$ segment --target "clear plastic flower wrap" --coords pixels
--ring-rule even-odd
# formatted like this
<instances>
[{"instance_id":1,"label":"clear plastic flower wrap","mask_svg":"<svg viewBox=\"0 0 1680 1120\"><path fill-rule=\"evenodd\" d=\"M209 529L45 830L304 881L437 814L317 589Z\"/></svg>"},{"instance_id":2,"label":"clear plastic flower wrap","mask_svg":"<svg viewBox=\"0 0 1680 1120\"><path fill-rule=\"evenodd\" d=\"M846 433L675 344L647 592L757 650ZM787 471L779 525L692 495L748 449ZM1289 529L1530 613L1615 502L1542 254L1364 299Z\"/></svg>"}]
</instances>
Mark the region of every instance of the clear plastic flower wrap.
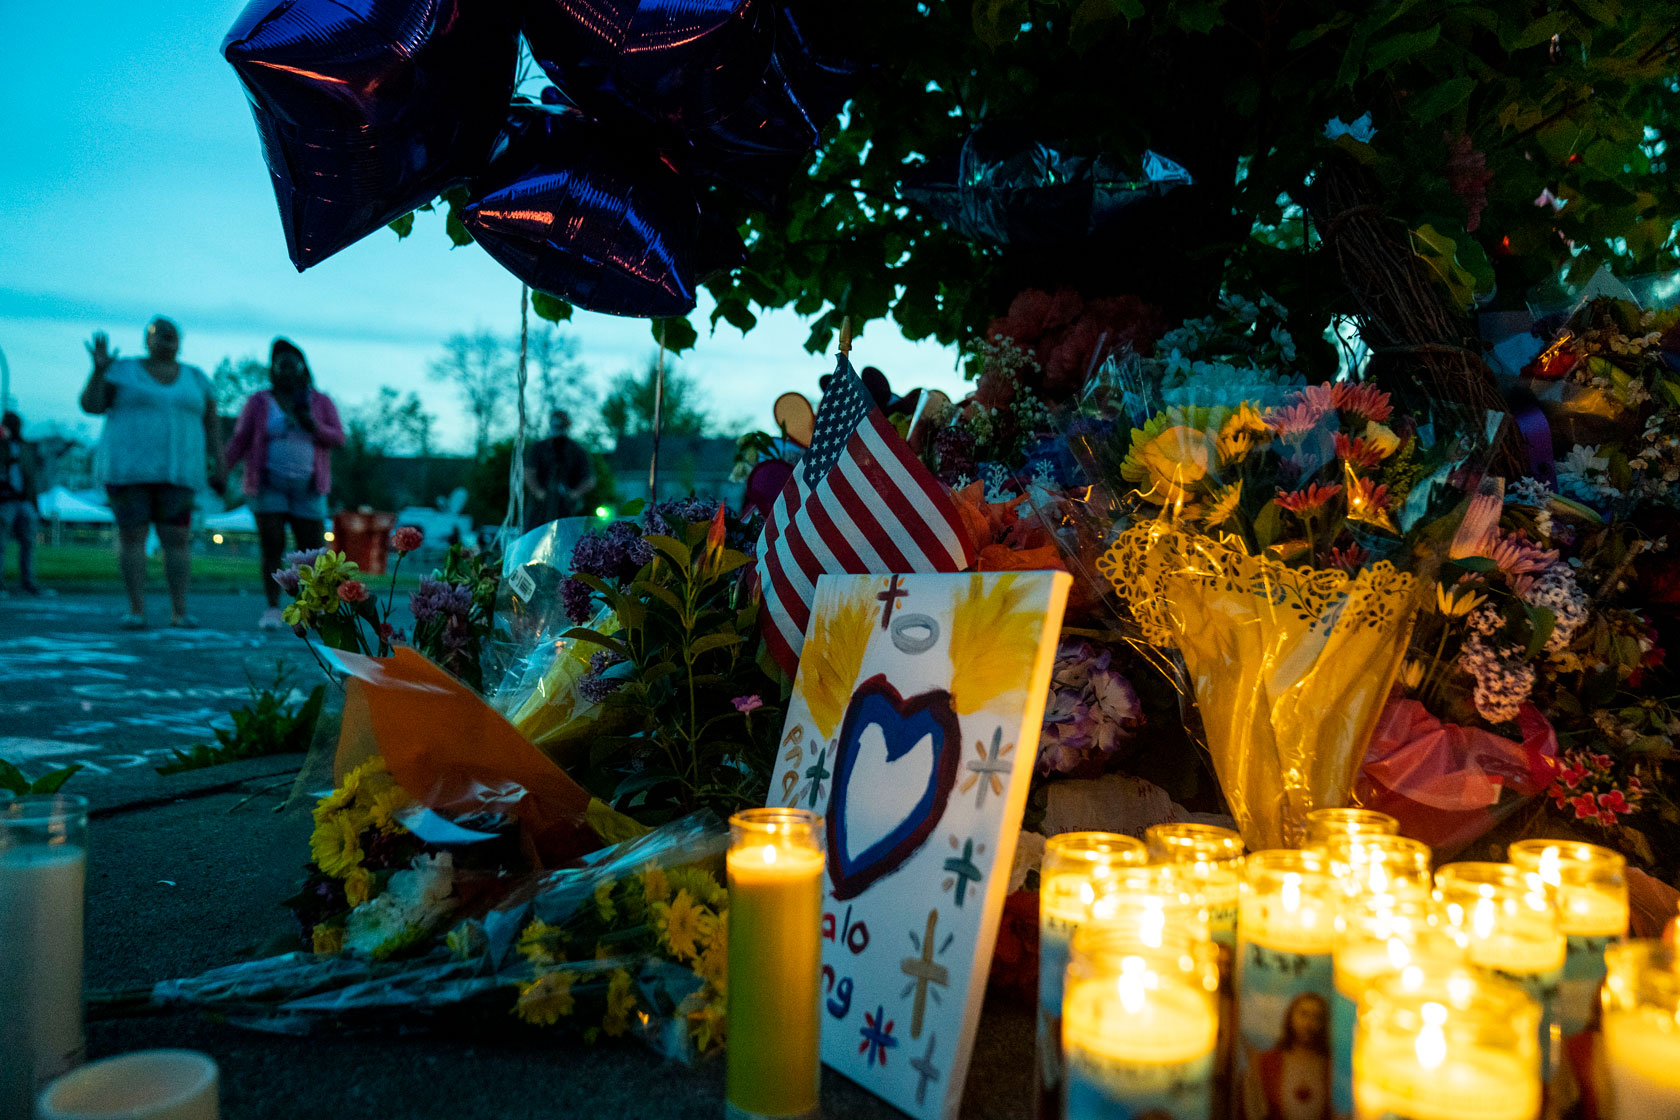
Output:
<instances>
[{"instance_id":1,"label":"clear plastic flower wrap","mask_svg":"<svg viewBox=\"0 0 1680 1120\"><path fill-rule=\"evenodd\" d=\"M723 1038L723 964L727 953L727 895L719 880L728 833L716 816L703 811L585 857L575 865L503 881L498 891L458 910L437 909L449 919L416 941L409 955L377 960L346 954L291 953L217 968L198 976L160 982L149 992L152 1005L211 1008L237 1025L291 1035L454 1008L500 995L519 1019L539 1027L571 1020L587 1035L635 1035L669 1056L690 1060L716 1048Z\"/></svg>"},{"instance_id":2,"label":"clear plastic flower wrap","mask_svg":"<svg viewBox=\"0 0 1680 1120\"><path fill-rule=\"evenodd\" d=\"M1152 358L1111 362L1068 426L1067 437L1091 482L1059 528L1073 569L1112 596L1125 630L1195 703L1202 736L1230 810L1252 849L1290 844L1309 810L1348 802L1368 742L1401 666L1422 596L1471 503L1464 492L1499 420L1427 400L1406 403L1354 378L1310 385L1291 372L1295 349L1268 305L1235 300L1218 319L1192 321L1165 337Z\"/></svg>"}]
</instances>

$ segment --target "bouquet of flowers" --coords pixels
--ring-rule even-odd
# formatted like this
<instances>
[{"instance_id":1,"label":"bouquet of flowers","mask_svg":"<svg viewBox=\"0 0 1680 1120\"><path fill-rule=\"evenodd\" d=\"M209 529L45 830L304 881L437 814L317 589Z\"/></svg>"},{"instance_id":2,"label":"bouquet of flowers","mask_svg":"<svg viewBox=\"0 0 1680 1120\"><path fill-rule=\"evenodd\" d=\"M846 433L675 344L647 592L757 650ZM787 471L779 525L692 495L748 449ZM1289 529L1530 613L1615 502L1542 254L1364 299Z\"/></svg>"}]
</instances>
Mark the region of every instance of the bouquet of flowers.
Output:
<instances>
[{"instance_id":1,"label":"bouquet of flowers","mask_svg":"<svg viewBox=\"0 0 1680 1120\"><path fill-rule=\"evenodd\" d=\"M1214 768L1232 813L1251 847L1273 847L1295 840L1303 816L1313 808L1347 803L1368 741L1403 661L1429 574L1468 504L1460 483L1486 425L1438 411L1401 412L1387 393L1354 379L1302 386L1271 362L1286 365L1293 346L1281 324L1262 328L1259 304L1227 303L1236 330L1197 322L1169 336L1174 348L1118 369L1093 400L1077 442L1092 474L1107 545L1094 570L1117 594L1144 642L1174 652L1199 710Z\"/></svg>"}]
</instances>

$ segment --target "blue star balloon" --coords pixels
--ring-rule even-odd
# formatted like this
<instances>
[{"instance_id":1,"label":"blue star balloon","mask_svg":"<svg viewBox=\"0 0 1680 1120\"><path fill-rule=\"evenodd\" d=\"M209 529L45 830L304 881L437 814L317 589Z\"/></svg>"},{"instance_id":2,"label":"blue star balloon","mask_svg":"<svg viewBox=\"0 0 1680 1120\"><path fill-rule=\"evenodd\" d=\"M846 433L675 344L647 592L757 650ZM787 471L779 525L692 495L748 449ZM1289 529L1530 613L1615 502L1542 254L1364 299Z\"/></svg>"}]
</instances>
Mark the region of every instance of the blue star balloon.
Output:
<instances>
[{"instance_id":1,"label":"blue star balloon","mask_svg":"<svg viewBox=\"0 0 1680 1120\"><path fill-rule=\"evenodd\" d=\"M301 272L480 171L496 139L513 91L519 20L512 0L254 0L242 13L223 42L223 53L240 77L252 107L273 182L290 258Z\"/></svg>"},{"instance_id":2,"label":"blue star balloon","mask_svg":"<svg viewBox=\"0 0 1680 1120\"><path fill-rule=\"evenodd\" d=\"M693 192L684 176L643 142L626 142L619 129L588 119L571 106L517 106L510 116L499 148L462 216L478 244L523 282L593 311L655 318L682 315L694 308L697 283L722 261Z\"/></svg>"}]
</instances>

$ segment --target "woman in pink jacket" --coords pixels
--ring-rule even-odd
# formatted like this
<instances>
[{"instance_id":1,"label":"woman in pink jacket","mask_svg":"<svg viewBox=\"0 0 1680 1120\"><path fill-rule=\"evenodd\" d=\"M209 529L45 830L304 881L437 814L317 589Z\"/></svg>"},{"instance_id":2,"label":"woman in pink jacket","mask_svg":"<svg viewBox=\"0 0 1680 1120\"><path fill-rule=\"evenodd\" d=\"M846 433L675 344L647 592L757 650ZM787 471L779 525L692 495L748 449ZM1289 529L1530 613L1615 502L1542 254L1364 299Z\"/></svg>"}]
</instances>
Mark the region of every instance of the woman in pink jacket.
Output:
<instances>
[{"instance_id":1,"label":"woman in pink jacket","mask_svg":"<svg viewBox=\"0 0 1680 1120\"><path fill-rule=\"evenodd\" d=\"M270 371L272 389L256 392L244 406L226 451L229 464L244 461L244 487L257 523L260 543L262 582L268 605L258 625L265 630L282 626L278 586L271 576L282 564L288 523L299 551L322 547L327 495L331 486L330 451L345 444L345 437L336 407L327 395L315 390L303 352L287 339L277 338L272 345Z\"/></svg>"}]
</instances>

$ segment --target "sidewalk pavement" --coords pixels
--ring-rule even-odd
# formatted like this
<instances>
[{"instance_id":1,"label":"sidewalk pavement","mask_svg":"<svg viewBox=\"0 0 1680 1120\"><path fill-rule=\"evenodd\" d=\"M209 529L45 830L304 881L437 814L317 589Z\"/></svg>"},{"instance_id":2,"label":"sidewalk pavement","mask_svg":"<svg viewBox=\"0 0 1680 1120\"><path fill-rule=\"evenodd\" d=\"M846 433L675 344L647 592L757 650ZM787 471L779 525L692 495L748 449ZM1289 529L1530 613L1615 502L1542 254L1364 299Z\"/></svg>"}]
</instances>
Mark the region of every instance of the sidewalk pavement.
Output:
<instances>
[{"instance_id":1,"label":"sidewalk pavement","mask_svg":"<svg viewBox=\"0 0 1680 1120\"><path fill-rule=\"evenodd\" d=\"M203 597L193 608L212 630L117 632L115 597L67 596L57 600L0 602L0 758L23 746L26 773L77 760L95 764L66 788L92 801L85 979L90 990L125 991L278 950L295 928L281 901L294 891L308 856L309 802L285 804L304 757L276 756L163 777L152 772L150 760L206 737L202 723L244 702L240 667L280 656L297 666L297 687L311 688L319 673L290 633L260 635L252 628L261 603L255 596ZM401 1031L284 1037L246 1031L193 1011L89 1022L89 1058L152 1047L185 1047L211 1053L222 1069L222 1116L228 1120L289 1120L304 1117L476 1120L564 1117L639 1120L721 1117L723 1110L723 1062L714 1060L692 1070L661 1059L637 1043L583 1044L564 1034L496 1022L417 1019ZM981 1120L1029 1115L1035 1031L1031 1009L993 1002L982 1017L961 1116ZM824 1116L880 1120L902 1115L838 1075L824 1070Z\"/></svg>"}]
</instances>

